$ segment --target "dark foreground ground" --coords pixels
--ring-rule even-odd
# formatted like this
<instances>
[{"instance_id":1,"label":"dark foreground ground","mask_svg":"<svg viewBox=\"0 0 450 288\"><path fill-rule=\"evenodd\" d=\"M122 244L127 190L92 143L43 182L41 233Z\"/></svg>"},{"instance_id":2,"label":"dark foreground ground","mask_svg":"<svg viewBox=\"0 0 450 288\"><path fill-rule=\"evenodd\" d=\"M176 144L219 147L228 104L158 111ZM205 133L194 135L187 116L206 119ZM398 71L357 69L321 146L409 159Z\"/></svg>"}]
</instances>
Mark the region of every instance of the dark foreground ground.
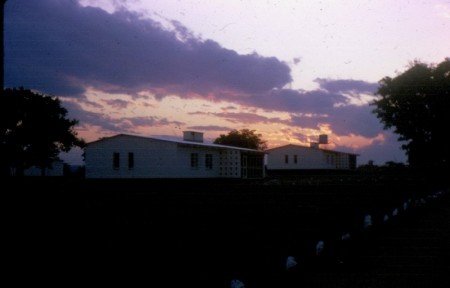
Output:
<instances>
[{"instance_id":1,"label":"dark foreground ground","mask_svg":"<svg viewBox=\"0 0 450 288\"><path fill-rule=\"evenodd\" d=\"M230 287L231 280L238 279L248 287L450 287L450 205L448 187L428 181L398 179L380 180L353 178L346 176L327 177L322 175L320 179L308 177L258 181L190 180L95 180L69 179L47 180L33 179L7 180L15 189L5 191L6 228L4 250L8 273L17 285L28 283L56 286L79 285L111 285L153 287ZM286 259L292 255L298 264L291 269L286 270ZM325 242L323 253L317 257L315 248L318 241ZM364 219L369 214L372 219L372 226L364 229ZM348 233L351 239L342 240L342 236ZM391 215L396 208L398 216ZM384 221L386 214L391 219Z\"/></svg>"}]
</instances>

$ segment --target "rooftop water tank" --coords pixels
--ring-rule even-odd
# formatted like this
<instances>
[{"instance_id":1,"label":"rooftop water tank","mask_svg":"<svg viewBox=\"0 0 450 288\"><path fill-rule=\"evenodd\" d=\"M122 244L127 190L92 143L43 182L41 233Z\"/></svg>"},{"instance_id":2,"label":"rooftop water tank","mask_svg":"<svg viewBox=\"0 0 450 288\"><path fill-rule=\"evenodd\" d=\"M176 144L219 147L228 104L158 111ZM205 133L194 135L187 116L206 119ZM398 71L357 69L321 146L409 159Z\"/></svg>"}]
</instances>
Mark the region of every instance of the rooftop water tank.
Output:
<instances>
[{"instance_id":1,"label":"rooftop water tank","mask_svg":"<svg viewBox=\"0 0 450 288\"><path fill-rule=\"evenodd\" d=\"M203 143L203 134L202 132L190 131L183 131L183 140L186 141L196 142Z\"/></svg>"},{"instance_id":2,"label":"rooftop water tank","mask_svg":"<svg viewBox=\"0 0 450 288\"><path fill-rule=\"evenodd\" d=\"M322 135L319 135L319 144L328 144L328 135L324 134L320 134Z\"/></svg>"}]
</instances>

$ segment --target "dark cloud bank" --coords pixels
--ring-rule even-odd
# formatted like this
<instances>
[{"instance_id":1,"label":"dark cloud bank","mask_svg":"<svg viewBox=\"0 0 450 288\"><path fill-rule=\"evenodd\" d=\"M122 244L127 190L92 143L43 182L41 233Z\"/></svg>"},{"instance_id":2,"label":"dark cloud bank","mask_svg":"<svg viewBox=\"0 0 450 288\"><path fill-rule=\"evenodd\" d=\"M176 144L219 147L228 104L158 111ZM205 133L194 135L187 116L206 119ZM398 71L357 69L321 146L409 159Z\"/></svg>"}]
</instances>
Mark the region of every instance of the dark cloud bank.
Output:
<instances>
[{"instance_id":1,"label":"dark cloud bank","mask_svg":"<svg viewBox=\"0 0 450 288\"><path fill-rule=\"evenodd\" d=\"M86 124L91 124L99 127L106 132L112 131L118 133L133 133L135 127L161 126L170 125L176 127L184 125L184 123L177 121L173 121L163 118L150 116L144 117L123 117L118 119L110 117L106 114L96 113L83 110L79 104L71 102L65 102L64 105L69 111L70 117L74 117L80 121L82 127Z\"/></svg>"},{"instance_id":2,"label":"dark cloud bank","mask_svg":"<svg viewBox=\"0 0 450 288\"><path fill-rule=\"evenodd\" d=\"M205 94L220 89L241 91L247 93L258 93L276 87L281 87L291 81L290 70L288 66L274 57L262 57L256 54L240 55L233 51L223 48L214 41L205 41L190 36L181 25L175 25L175 31L166 30L158 23L148 19L142 20L138 14L122 10L111 15L98 8L80 6L76 1L60 0L20 1L8 1L5 10L5 63L8 74L5 79L8 86L27 85L51 94L75 96L83 93L85 87L91 86L112 92L138 92L139 90L156 88L165 92L175 92L186 91L199 94Z\"/></svg>"},{"instance_id":3,"label":"dark cloud bank","mask_svg":"<svg viewBox=\"0 0 450 288\"><path fill-rule=\"evenodd\" d=\"M74 0L42 0L36 1L17 0L6 2L4 22L5 38L5 87L22 86L50 94L67 97L82 97L88 87L111 93L127 93L135 97L139 91L151 91L161 98L168 93L175 93L183 98L204 97L214 101L227 100L272 111L285 111L293 114L290 124L304 127L317 128L320 123L331 123L333 131L339 135L354 134L372 138L382 131L382 126L371 112L372 107L351 105L344 93L356 95L360 93L373 94L376 90L377 84L354 80L317 79L320 89L306 92L283 88L292 81L289 65L274 57L266 57L256 54L242 55L222 47L216 42L195 37L180 23L173 21L173 29L169 30L157 22L130 11L120 10L112 14L98 8L81 6ZM131 129L132 125L151 125L169 123L167 119L144 118L126 118L117 123L111 119L72 107L81 121L94 124L100 124L107 129ZM112 99L105 104L126 108L128 104L122 100ZM250 119L250 123L259 120L242 114L242 119ZM228 118L238 119L237 115L228 115ZM277 119L259 119L263 122Z\"/></svg>"}]
</instances>

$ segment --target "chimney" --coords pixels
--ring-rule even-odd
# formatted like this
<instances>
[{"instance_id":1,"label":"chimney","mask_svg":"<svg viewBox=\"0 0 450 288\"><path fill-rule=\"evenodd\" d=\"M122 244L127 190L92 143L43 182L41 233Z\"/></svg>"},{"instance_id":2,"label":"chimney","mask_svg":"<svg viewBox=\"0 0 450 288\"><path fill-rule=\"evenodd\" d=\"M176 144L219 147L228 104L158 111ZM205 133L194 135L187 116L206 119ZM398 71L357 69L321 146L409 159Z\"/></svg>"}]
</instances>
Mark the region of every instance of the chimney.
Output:
<instances>
[{"instance_id":1,"label":"chimney","mask_svg":"<svg viewBox=\"0 0 450 288\"><path fill-rule=\"evenodd\" d=\"M328 135L324 134L320 134L322 135L319 135L319 144L328 144Z\"/></svg>"},{"instance_id":2,"label":"chimney","mask_svg":"<svg viewBox=\"0 0 450 288\"><path fill-rule=\"evenodd\" d=\"M194 142L203 143L203 134L202 132L190 131L183 131L183 140L186 141Z\"/></svg>"}]
</instances>

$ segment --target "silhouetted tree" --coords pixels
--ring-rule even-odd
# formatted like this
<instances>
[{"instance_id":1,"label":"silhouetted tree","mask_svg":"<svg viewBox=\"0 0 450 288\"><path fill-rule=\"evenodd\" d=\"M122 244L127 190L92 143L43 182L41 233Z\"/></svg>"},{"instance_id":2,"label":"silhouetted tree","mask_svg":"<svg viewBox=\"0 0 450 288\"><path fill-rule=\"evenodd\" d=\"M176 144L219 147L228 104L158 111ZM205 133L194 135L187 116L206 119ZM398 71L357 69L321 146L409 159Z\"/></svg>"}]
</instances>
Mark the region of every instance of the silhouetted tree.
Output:
<instances>
[{"instance_id":1,"label":"silhouetted tree","mask_svg":"<svg viewBox=\"0 0 450 288\"><path fill-rule=\"evenodd\" d=\"M450 58L437 65L428 65L417 61L413 62L407 70L393 78L385 77L379 83L380 85L376 94L380 97L373 103L376 107L373 111L384 125L385 129L394 128L394 132L400 135L399 140L408 142L401 147L406 151L409 164L413 166L445 168L449 166L449 151L447 142L448 132L448 126L450 122Z\"/></svg>"},{"instance_id":2,"label":"silhouetted tree","mask_svg":"<svg viewBox=\"0 0 450 288\"><path fill-rule=\"evenodd\" d=\"M59 98L40 94L23 88L13 89L7 89L3 90L2 104L0 111L0 154L3 172L9 175L15 173L10 173L11 169L15 170L17 175L21 175L24 169L33 166L40 167L44 176L45 169L51 167L51 163L57 159L60 152L68 152L72 147L76 146L83 147L84 141L77 137L74 127L79 121L67 118L67 110L61 106Z\"/></svg>"},{"instance_id":3,"label":"silhouetted tree","mask_svg":"<svg viewBox=\"0 0 450 288\"><path fill-rule=\"evenodd\" d=\"M215 139L214 144L228 145L231 146L246 148L260 150L265 150L267 147L266 141L262 139L262 134L255 134L255 130L242 129L240 130L234 130L230 131L227 135L222 134L217 138Z\"/></svg>"}]
</instances>

